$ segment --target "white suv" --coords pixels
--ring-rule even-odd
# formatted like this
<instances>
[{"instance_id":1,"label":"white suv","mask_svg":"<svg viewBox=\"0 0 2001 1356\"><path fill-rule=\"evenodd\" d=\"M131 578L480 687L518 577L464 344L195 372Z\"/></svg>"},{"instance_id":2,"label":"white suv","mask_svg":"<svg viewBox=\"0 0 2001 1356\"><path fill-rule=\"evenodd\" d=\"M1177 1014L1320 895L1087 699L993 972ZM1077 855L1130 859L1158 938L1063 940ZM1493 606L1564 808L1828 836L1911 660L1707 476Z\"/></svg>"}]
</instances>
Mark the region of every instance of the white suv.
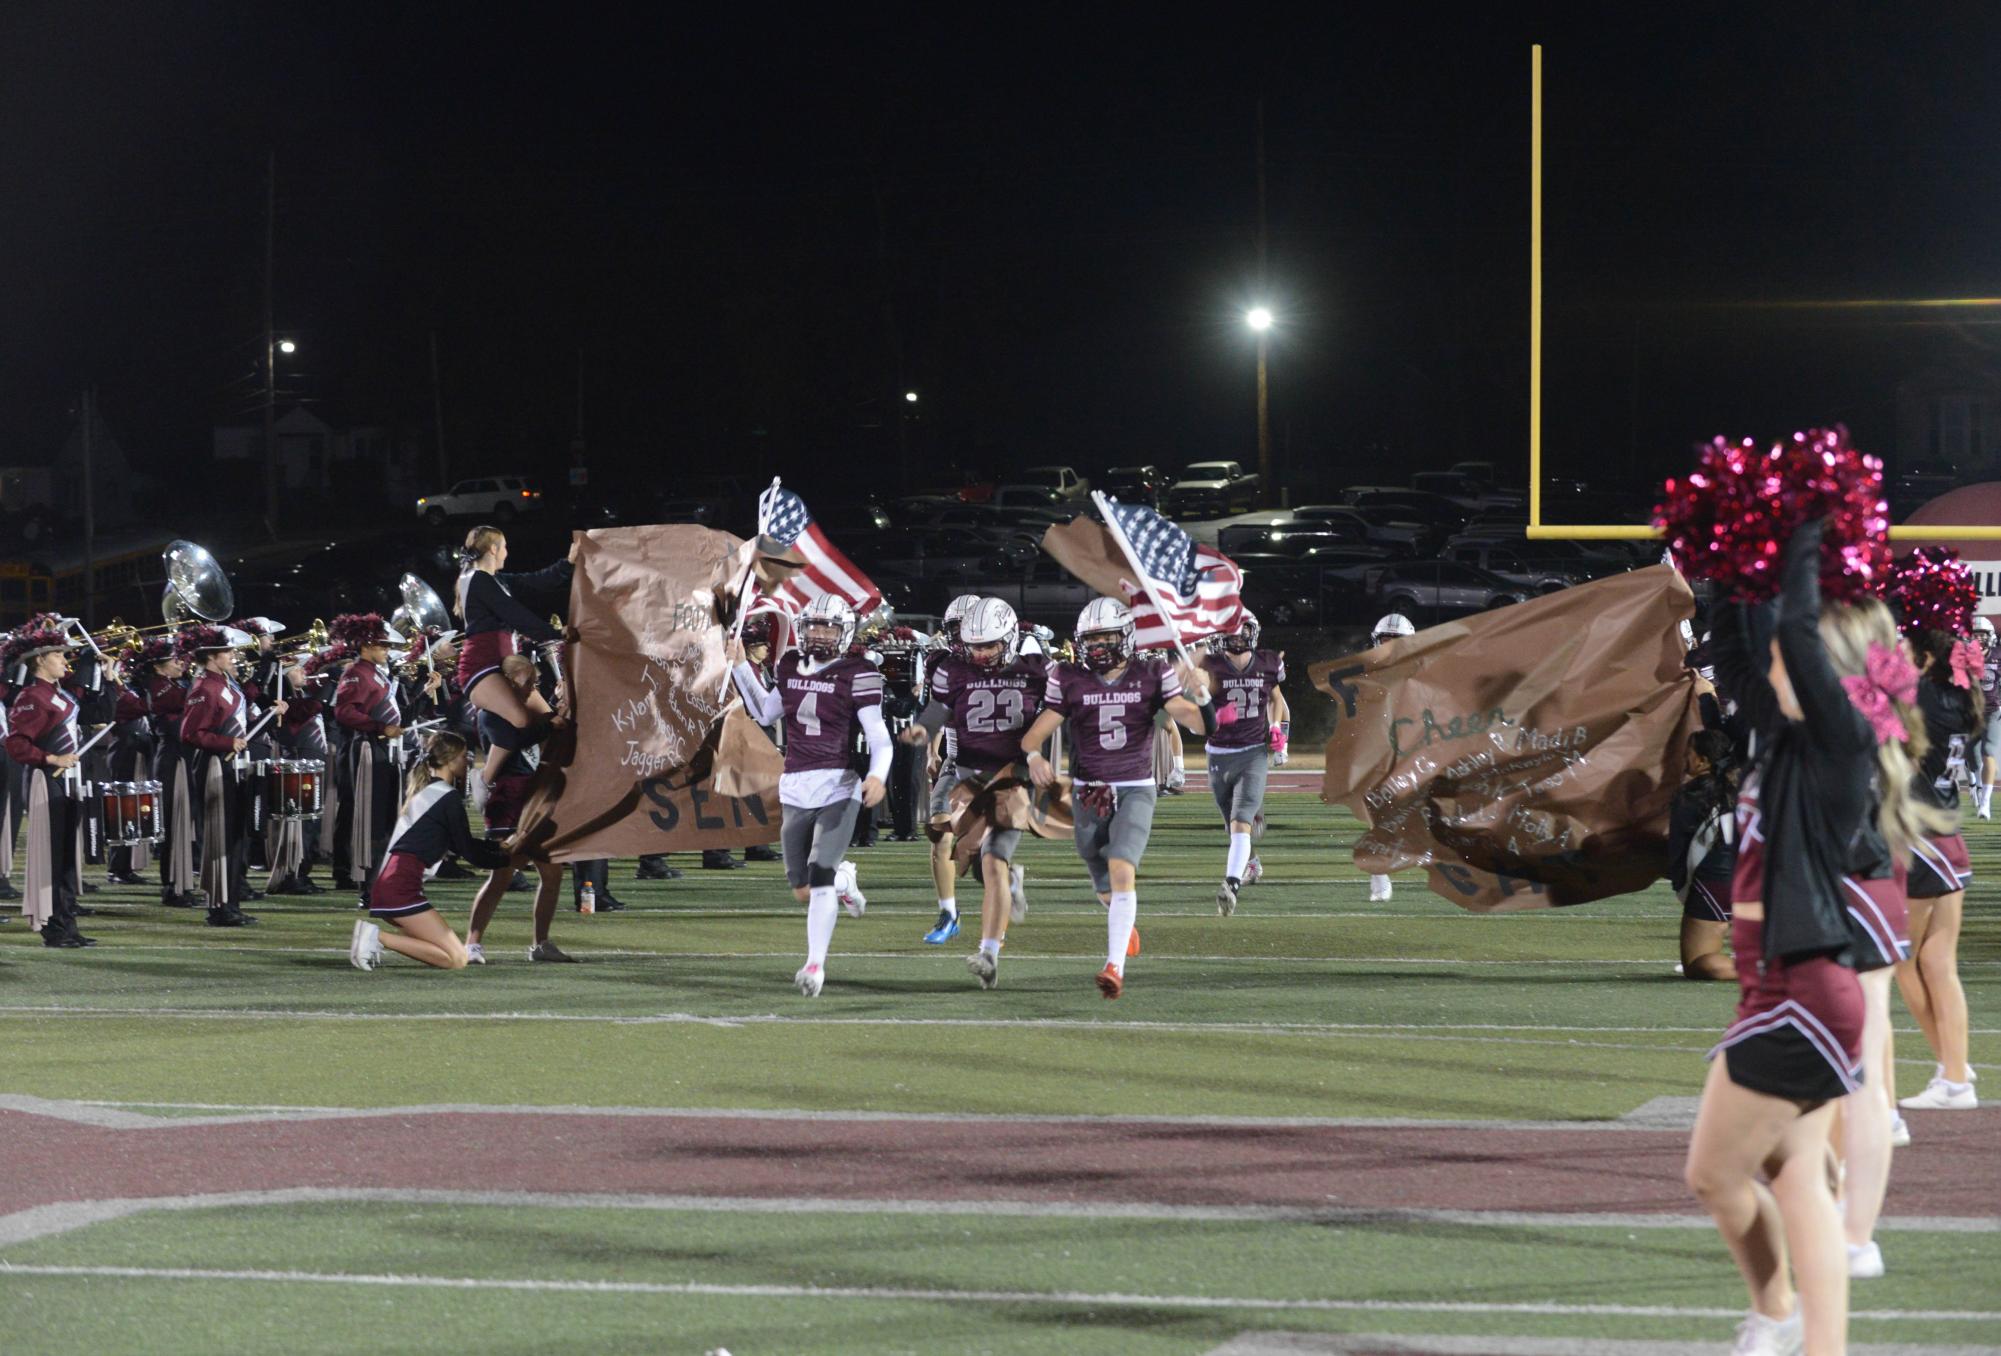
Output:
<instances>
[{"instance_id":1,"label":"white suv","mask_svg":"<svg viewBox=\"0 0 2001 1356\"><path fill-rule=\"evenodd\" d=\"M453 486L449 492L421 497L416 500L416 515L432 526L442 525L450 517L473 517L497 523L506 523L524 514L540 512L543 506L542 494L531 487L525 478L517 476L500 476L464 480Z\"/></svg>"}]
</instances>

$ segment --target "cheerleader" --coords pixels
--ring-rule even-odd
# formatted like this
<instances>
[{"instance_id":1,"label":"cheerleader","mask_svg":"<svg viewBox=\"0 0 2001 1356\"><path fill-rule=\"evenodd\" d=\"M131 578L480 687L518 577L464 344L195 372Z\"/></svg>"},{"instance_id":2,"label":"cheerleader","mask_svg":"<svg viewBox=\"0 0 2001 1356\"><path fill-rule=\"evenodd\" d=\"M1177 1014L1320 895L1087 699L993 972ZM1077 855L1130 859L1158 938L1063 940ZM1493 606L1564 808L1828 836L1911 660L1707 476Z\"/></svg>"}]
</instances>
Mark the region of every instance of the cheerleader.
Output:
<instances>
[{"instance_id":1,"label":"cheerleader","mask_svg":"<svg viewBox=\"0 0 2001 1356\"><path fill-rule=\"evenodd\" d=\"M5 745L9 759L23 770L25 817L23 832L25 865L22 911L47 947L68 949L96 945L76 928L81 884L80 795L74 770L78 762L77 703L60 686L69 671L69 643L56 628L22 629L10 637L0 655L8 669L25 664L24 680L11 701Z\"/></svg>"},{"instance_id":2,"label":"cheerleader","mask_svg":"<svg viewBox=\"0 0 2001 1356\"><path fill-rule=\"evenodd\" d=\"M1956 967L1965 889L1972 876L1966 845L1957 828L1959 797L1952 763L1986 721L1980 682L1982 665L1974 644L1930 628L1914 637L1922 674L1917 693L1928 748L1913 783L1913 794L1939 809L1947 824L1943 831L1912 844L1908 883L1911 956L1896 968L1898 986L1938 1063L1933 1077L1924 1091L1900 1102L1907 1109L1971 1109L1979 1105L1968 1060L1968 1017L1966 1001Z\"/></svg>"},{"instance_id":3,"label":"cheerleader","mask_svg":"<svg viewBox=\"0 0 2001 1356\"><path fill-rule=\"evenodd\" d=\"M399 744L404 727L388 662L390 636L379 614L337 616L329 633L355 650L357 656L341 677L335 696L335 722L347 734L340 758L336 861L343 861L358 889L358 907L369 908L372 874L381 858L396 815L396 767L391 753Z\"/></svg>"},{"instance_id":4,"label":"cheerleader","mask_svg":"<svg viewBox=\"0 0 2001 1356\"><path fill-rule=\"evenodd\" d=\"M424 895L424 883L447 854L454 852L475 866L495 869L508 865L508 854L501 848L475 839L470 831L459 786L467 767L467 743L454 733L442 732L432 735L421 758L411 769L400 811L386 848L383 866L376 876L369 909L372 920L357 920L351 937L350 960L357 970L374 970L386 948L436 968L463 969L468 961L467 949ZM397 931L385 935L380 924L386 921Z\"/></svg>"},{"instance_id":5,"label":"cheerleader","mask_svg":"<svg viewBox=\"0 0 2001 1356\"><path fill-rule=\"evenodd\" d=\"M214 626L189 627L191 648L201 667L189 694L179 733L193 763L195 790L201 810L201 881L208 898L207 921L211 927L240 927L256 923L255 917L242 912L241 904L248 895L248 858L250 799L239 765L239 756L247 750L250 702L237 680L238 648L253 643L245 634ZM282 715L286 705L280 701L271 708Z\"/></svg>"},{"instance_id":6,"label":"cheerleader","mask_svg":"<svg viewBox=\"0 0 2001 1356\"><path fill-rule=\"evenodd\" d=\"M509 840L517 830L541 752L539 742L514 748L505 773L488 785L484 811L485 834L489 841ZM533 941L527 957L534 962L567 963L573 960L549 939L563 876L559 863L537 862L538 885L533 910ZM469 963L484 964L483 935L512 881L515 869L508 863L494 869L475 896L465 940ZM534 662L524 655L506 655L502 661L502 675L522 697L535 690L538 676ZM511 738L514 732L495 712L479 712L479 725L488 738Z\"/></svg>"},{"instance_id":7,"label":"cheerleader","mask_svg":"<svg viewBox=\"0 0 2001 1356\"><path fill-rule=\"evenodd\" d=\"M1752 762L1740 787L1737 817L1738 859L1732 885L1732 938L1740 989L1737 1018L1714 1050L1686 1166L1687 1183L1712 1215L1747 1283L1753 1308L1739 1330L1737 1352L1837 1353L1845 1349L1849 1269L1826 1169L1835 1104L1860 1086L1865 1007L1846 902L1851 845L1872 815L1892 851L1925 833L1936 817L1909 795L1909 759L1903 748L1899 673L1910 669L1888 611L1879 604L1820 606L1821 523L1803 524L1785 546L1775 631L1739 603L1723 607L1713 636L1720 683L1737 698L1752 739Z\"/></svg>"},{"instance_id":8,"label":"cheerleader","mask_svg":"<svg viewBox=\"0 0 2001 1356\"><path fill-rule=\"evenodd\" d=\"M515 590L544 595L567 594L573 567L566 559L535 573L500 573L507 559L507 539L497 527L481 526L470 530L458 555L461 567L454 608L465 629L458 656L458 686L474 707L495 714L518 733L517 742L531 741L536 727L547 722L553 711L538 691L524 698L500 674L501 659L516 651L516 632L538 645L553 646L561 639L554 627L514 596ZM503 741L491 745L481 773L488 782L500 776L511 750Z\"/></svg>"}]
</instances>

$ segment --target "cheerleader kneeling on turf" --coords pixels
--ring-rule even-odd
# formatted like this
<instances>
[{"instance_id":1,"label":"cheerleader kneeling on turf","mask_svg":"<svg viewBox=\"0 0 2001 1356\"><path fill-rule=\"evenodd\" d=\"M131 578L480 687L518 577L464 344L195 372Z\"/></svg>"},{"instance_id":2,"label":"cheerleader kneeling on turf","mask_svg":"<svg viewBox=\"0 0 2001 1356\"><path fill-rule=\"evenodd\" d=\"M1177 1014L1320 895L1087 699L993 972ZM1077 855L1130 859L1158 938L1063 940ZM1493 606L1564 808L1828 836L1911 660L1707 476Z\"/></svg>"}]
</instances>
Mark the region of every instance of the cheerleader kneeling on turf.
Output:
<instances>
[{"instance_id":1,"label":"cheerleader kneeling on turf","mask_svg":"<svg viewBox=\"0 0 2001 1356\"><path fill-rule=\"evenodd\" d=\"M1737 1017L1713 1053L1685 1170L1688 1184L1712 1215L1748 1285L1753 1308L1739 1332L1737 1351L1835 1353L1845 1349L1849 1267L1826 1168L1835 1103L1860 1087L1865 1007L1844 893L1851 845L1871 817L1893 851L1929 831L1933 813L1908 794L1909 760L1901 741L1916 713L1891 695L1908 664L1892 619L1878 603L1821 606L1819 582L1821 523L1803 524L1785 547L1776 631L1740 603L1723 607L1714 635L1721 686L1735 693L1752 735L1752 764L1740 788L1731 932L1741 996Z\"/></svg>"},{"instance_id":2,"label":"cheerleader kneeling on turf","mask_svg":"<svg viewBox=\"0 0 2001 1356\"><path fill-rule=\"evenodd\" d=\"M469 957L464 945L424 895L424 884L449 852L477 868L494 869L508 863L508 854L501 848L472 837L459 787L467 768L467 745L459 735L443 732L432 735L422 757L409 774L405 798L370 896L370 913L375 922L360 920L355 924L349 958L357 969L374 970L386 948L437 968L462 969ZM389 922L397 931L385 934L379 923Z\"/></svg>"}]
</instances>

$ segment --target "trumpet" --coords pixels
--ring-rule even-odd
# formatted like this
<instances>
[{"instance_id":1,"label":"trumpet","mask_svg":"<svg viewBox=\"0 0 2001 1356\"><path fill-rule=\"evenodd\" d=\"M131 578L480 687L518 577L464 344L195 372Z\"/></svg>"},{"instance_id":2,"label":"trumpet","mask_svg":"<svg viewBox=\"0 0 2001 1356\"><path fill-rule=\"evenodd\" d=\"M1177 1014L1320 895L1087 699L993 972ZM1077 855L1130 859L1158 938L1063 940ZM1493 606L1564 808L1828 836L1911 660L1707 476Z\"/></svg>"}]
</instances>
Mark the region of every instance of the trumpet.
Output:
<instances>
[{"instance_id":1,"label":"trumpet","mask_svg":"<svg viewBox=\"0 0 2001 1356\"><path fill-rule=\"evenodd\" d=\"M323 619L316 618L306 631L293 636L281 638L274 646L274 654L295 654L323 650L331 643L327 625Z\"/></svg>"}]
</instances>

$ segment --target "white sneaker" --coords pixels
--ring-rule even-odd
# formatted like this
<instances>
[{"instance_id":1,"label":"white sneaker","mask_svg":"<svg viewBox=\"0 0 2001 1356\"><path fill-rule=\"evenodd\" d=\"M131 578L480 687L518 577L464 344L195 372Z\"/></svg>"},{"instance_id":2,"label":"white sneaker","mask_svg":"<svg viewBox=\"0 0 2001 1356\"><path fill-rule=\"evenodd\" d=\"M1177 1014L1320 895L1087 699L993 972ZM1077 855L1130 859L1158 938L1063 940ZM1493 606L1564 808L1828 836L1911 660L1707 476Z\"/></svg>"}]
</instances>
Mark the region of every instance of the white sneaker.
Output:
<instances>
[{"instance_id":1,"label":"white sneaker","mask_svg":"<svg viewBox=\"0 0 2001 1356\"><path fill-rule=\"evenodd\" d=\"M1382 902L1389 901L1392 897L1392 884L1389 876L1372 874L1370 878L1370 902Z\"/></svg>"},{"instance_id":2,"label":"white sneaker","mask_svg":"<svg viewBox=\"0 0 2001 1356\"><path fill-rule=\"evenodd\" d=\"M1889 1136L1889 1142L1893 1148L1908 1147L1912 1141L1911 1132L1907 1121L1900 1115L1894 1115Z\"/></svg>"},{"instance_id":3,"label":"white sneaker","mask_svg":"<svg viewBox=\"0 0 2001 1356\"><path fill-rule=\"evenodd\" d=\"M1879 1245L1873 1241L1863 1245L1847 1244L1848 1271L1851 1279L1870 1279L1883 1277L1885 1269Z\"/></svg>"},{"instance_id":4,"label":"white sneaker","mask_svg":"<svg viewBox=\"0 0 2001 1356\"><path fill-rule=\"evenodd\" d=\"M1238 890L1241 882L1234 882L1226 877L1219 886L1216 895L1217 908L1220 916L1229 917L1234 913L1238 900Z\"/></svg>"},{"instance_id":5,"label":"white sneaker","mask_svg":"<svg viewBox=\"0 0 2001 1356\"><path fill-rule=\"evenodd\" d=\"M1979 1102L1971 1081L1956 1084L1947 1081L1942 1076L1934 1078L1922 1093L1900 1100L1899 1106L1906 1109L1935 1109L1966 1110L1978 1108Z\"/></svg>"},{"instance_id":6,"label":"white sneaker","mask_svg":"<svg viewBox=\"0 0 2001 1356\"><path fill-rule=\"evenodd\" d=\"M800 993L809 998L818 996L822 990L825 978L823 965L808 964L795 973L794 982Z\"/></svg>"},{"instance_id":7,"label":"white sneaker","mask_svg":"<svg viewBox=\"0 0 2001 1356\"><path fill-rule=\"evenodd\" d=\"M1803 1348L1803 1316L1796 1302L1793 1314L1785 1320L1772 1319L1752 1311L1738 1327L1735 1343L1731 1349L1732 1356L1797 1356Z\"/></svg>"},{"instance_id":8,"label":"white sneaker","mask_svg":"<svg viewBox=\"0 0 2001 1356\"><path fill-rule=\"evenodd\" d=\"M1025 920L1028 912L1028 903L1025 896L1024 888L1025 872L1022 866L1010 866L1010 923L1019 924Z\"/></svg>"},{"instance_id":9,"label":"white sneaker","mask_svg":"<svg viewBox=\"0 0 2001 1356\"><path fill-rule=\"evenodd\" d=\"M1253 856L1247 862L1241 881L1242 886L1250 886L1260 882L1262 875L1261 863L1257 857Z\"/></svg>"},{"instance_id":10,"label":"white sneaker","mask_svg":"<svg viewBox=\"0 0 2001 1356\"><path fill-rule=\"evenodd\" d=\"M867 902L865 894L858 887L858 872L852 862L844 859L837 865L834 882L839 902L850 917L859 918L863 916Z\"/></svg>"},{"instance_id":11,"label":"white sneaker","mask_svg":"<svg viewBox=\"0 0 2001 1356\"><path fill-rule=\"evenodd\" d=\"M982 989L991 990L997 986L998 955L984 951L978 951L967 957L967 964L970 971L978 981Z\"/></svg>"},{"instance_id":12,"label":"white sneaker","mask_svg":"<svg viewBox=\"0 0 2001 1356\"><path fill-rule=\"evenodd\" d=\"M466 944L468 964L486 964L486 959L483 949L483 944L475 942Z\"/></svg>"},{"instance_id":13,"label":"white sneaker","mask_svg":"<svg viewBox=\"0 0 2001 1356\"><path fill-rule=\"evenodd\" d=\"M363 971L372 971L379 961L383 950L381 943L379 926L363 918L356 922L351 936L350 959L352 966Z\"/></svg>"}]
</instances>

